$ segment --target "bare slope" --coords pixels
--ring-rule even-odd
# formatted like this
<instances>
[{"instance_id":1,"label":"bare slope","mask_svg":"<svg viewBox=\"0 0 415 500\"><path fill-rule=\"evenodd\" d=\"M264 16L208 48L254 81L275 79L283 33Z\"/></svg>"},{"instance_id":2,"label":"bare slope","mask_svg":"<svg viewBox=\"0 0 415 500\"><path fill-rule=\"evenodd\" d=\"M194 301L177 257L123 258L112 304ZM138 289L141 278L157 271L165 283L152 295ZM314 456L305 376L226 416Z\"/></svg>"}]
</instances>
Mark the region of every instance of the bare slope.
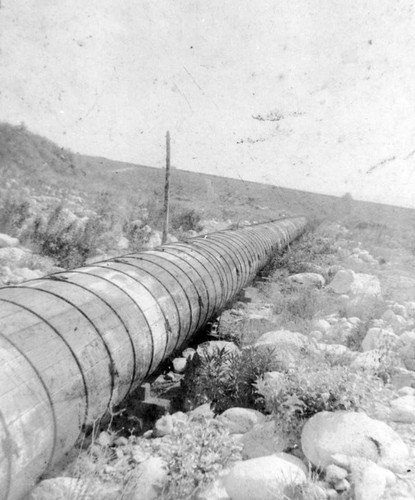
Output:
<instances>
[{"instance_id":1,"label":"bare slope","mask_svg":"<svg viewBox=\"0 0 415 500\"><path fill-rule=\"evenodd\" d=\"M114 161L108 159L77 154L60 147L48 139L32 133L23 126L14 126L4 123L0 127L0 168L3 179L14 178L22 184L41 190L45 183L79 191L91 199L104 192L111 194L116 199L138 204L152 202L158 205L162 201L164 171L157 168ZM173 168L171 182L172 203L199 210L207 217L216 217L235 221L249 219L264 220L288 213L305 213L310 216L326 217L334 219L365 220L371 223L393 225L415 223L414 210L357 201L347 197L340 198L234 179L202 174Z\"/></svg>"}]
</instances>

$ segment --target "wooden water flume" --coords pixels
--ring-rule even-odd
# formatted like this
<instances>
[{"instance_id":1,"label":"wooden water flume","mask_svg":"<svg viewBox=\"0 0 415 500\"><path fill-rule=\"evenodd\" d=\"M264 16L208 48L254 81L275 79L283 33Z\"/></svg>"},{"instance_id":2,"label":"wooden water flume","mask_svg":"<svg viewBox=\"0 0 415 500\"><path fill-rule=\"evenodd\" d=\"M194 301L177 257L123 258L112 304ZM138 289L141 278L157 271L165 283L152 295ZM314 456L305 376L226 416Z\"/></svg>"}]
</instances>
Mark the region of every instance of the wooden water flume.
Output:
<instances>
[{"instance_id":1,"label":"wooden water flume","mask_svg":"<svg viewBox=\"0 0 415 500\"><path fill-rule=\"evenodd\" d=\"M126 255L21 284L0 289L0 499L18 500L32 488L43 473L73 447L83 428L102 416L109 408L119 403L151 374L167 358L185 345L193 334L218 313L249 283L274 254L301 234L306 224L305 218L299 216L251 226L236 230L223 231L192 239L185 243L168 244L151 251Z\"/></svg>"}]
</instances>

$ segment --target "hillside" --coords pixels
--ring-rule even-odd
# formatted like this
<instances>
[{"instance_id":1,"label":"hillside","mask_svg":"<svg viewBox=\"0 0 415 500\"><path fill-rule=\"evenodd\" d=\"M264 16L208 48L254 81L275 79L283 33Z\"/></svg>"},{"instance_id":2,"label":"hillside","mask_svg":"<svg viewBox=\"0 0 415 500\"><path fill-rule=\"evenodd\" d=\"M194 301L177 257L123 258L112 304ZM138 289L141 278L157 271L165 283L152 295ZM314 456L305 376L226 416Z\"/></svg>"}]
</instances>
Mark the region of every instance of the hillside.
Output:
<instances>
[{"instance_id":1,"label":"hillside","mask_svg":"<svg viewBox=\"0 0 415 500\"><path fill-rule=\"evenodd\" d=\"M137 204L151 202L158 205L162 202L163 191L164 171L157 168L114 161L108 159L77 154L58 146L48 139L32 133L23 126L13 126L2 122L0 126L0 168L3 179L17 179L19 184L42 192L44 184L75 190L84 195L87 203L104 191L116 197L122 196L124 200L131 199ZM374 222L390 224L405 223L415 220L414 210L300 191L247 181L197 173L176 168L172 170L171 191L172 202L187 207L195 207L206 216L233 220L254 219L263 220L275 217L283 213L305 213L311 216L341 218L352 216Z\"/></svg>"}]
</instances>

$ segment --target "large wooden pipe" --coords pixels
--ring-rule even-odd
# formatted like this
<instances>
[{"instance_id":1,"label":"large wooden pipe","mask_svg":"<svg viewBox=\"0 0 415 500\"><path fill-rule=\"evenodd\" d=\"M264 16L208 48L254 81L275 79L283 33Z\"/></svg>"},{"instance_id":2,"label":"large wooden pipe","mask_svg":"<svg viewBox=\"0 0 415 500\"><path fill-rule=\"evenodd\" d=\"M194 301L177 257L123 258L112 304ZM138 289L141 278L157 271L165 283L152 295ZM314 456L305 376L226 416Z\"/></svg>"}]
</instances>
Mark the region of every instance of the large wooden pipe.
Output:
<instances>
[{"instance_id":1,"label":"large wooden pipe","mask_svg":"<svg viewBox=\"0 0 415 500\"><path fill-rule=\"evenodd\" d=\"M293 217L247 227L233 231L227 230L192 239L185 243L169 244L150 251L126 255L21 284L0 288L0 498L10 500L19 499L31 489L42 474L74 445L84 427L93 423L114 405L119 403L157 368L164 360L183 347L194 333L219 312L247 285L276 252L284 247L305 229L305 217Z\"/></svg>"}]
</instances>

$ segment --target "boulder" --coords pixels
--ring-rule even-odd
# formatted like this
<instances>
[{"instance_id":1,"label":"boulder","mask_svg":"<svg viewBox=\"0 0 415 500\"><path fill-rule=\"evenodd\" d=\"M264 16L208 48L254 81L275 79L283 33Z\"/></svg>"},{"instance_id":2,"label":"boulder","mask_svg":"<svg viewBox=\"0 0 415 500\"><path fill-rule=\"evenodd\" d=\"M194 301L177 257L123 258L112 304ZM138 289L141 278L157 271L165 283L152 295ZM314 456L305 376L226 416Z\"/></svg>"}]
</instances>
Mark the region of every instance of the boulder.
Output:
<instances>
[{"instance_id":1,"label":"boulder","mask_svg":"<svg viewBox=\"0 0 415 500\"><path fill-rule=\"evenodd\" d=\"M278 330L262 334L253 346L253 348L260 351L271 352L276 363L280 365L281 369L285 369L294 363L298 362L305 356L305 350L309 345L307 337L302 334L285 330ZM251 348L251 346L247 346L247 348Z\"/></svg>"},{"instance_id":2,"label":"boulder","mask_svg":"<svg viewBox=\"0 0 415 500\"><path fill-rule=\"evenodd\" d=\"M415 397L413 394L409 394L400 397L391 401L391 412L390 416L391 420L396 422L415 423Z\"/></svg>"},{"instance_id":3,"label":"boulder","mask_svg":"<svg viewBox=\"0 0 415 500\"><path fill-rule=\"evenodd\" d=\"M13 264L18 265L23 265L32 257L32 253L29 250L20 248L10 247L4 247L0 249L0 262L9 265Z\"/></svg>"},{"instance_id":4,"label":"boulder","mask_svg":"<svg viewBox=\"0 0 415 500\"><path fill-rule=\"evenodd\" d=\"M323 340L324 335L321 331L317 330L312 330L308 335L309 338L314 340L317 342L319 342Z\"/></svg>"},{"instance_id":5,"label":"boulder","mask_svg":"<svg viewBox=\"0 0 415 500\"><path fill-rule=\"evenodd\" d=\"M284 497L290 487L306 482L307 469L301 461L295 457L284 453L280 453L272 456L256 458L244 461L237 462L227 475L223 479L223 483L228 494L233 500L273 500Z\"/></svg>"},{"instance_id":6,"label":"boulder","mask_svg":"<svg viewBox=\"0 0 415 500\"><path fill-rule=\"evenodd\" d=\"M161 245L162 243L162 234L161 232L156 230L152 230L149 236L147 242L142 246L146 249L152 249L157 247Z\"/></svg>"},{"instance_id":7,"label":"boulder","mask_svg":"<svg viewBox=\"0 0 415 500\"><path fill-rule=\"evenodd\" d=\"M220 477L209 483L204 487L196 493L195 500L231 500L230 496L227 493L223 483L222 477Z\"/></svg>"},{"instance_id":8,"label":"boulder","mask_svg":"<svg viewBox=\"0 0 415 500\"><path fill-rule=\"evenodd\" d=\"M311 329L314 331L319 331L323 333L327 333L330 328L330 324L327 320L323 319L314 319L311 324Z\"/></svg>"},{"instance_id":9,"label":"boulder","mask_svg":"<svg viewBox=\"0 0 415 500\"><path fill-rule=\"evenodd\" d=\"M312 288L322 288L325 284L325 279L321 274L308 272L306 273L300 273L289 276L287 279L289 282L301 285Z\"/></svg>"},{"instance_id":10,"label":"boulder","mask_svg":"<svg viewBox=\"0 0 415 500\"><path fill-rule=\"evenodd\" d=\"M401 396L406 396L408 395L415 396L415 388L406 386L403 386L397 391L400 397Z\"/></svg>"},{"instance_id":11,"label":"boulder","mask_svg":"<svg viewBox=\"0 0 415 500\"><path fill-rule=\"evenodd\" d=\"M392 484L396 479L392 472L384 468L369 460L359 459L351 459L351 477L354 487L354 496L355 500L380 500L383 496L387 485Z\"/></svg>"},{"instance_id":12,"label":"boulder","mask_svg":"<svg viewBox=\"0 0 415 500\"><path fill-rule=\"evenodd\" d=\"M240 442L243 446L242 452L242 456L249 459L267 456L283 451L287 447L289 443L286 437L273 420L257 424L250 430L241 436Z\"/></svg>"},{"instance_id":13,"label":"boulder","mask_svg":"<svg viewBox=\"0 0 415 500\"><path fill-rule=\"evenodd\" d=\"M405 310L406 308L407 316L410 318L415 318L415 301L406 301L408 302L404 302Z\"/></svg>"},{"instance_id":14,"label":"boulder","mask_svg":"<svg viewBox=\"0 0 415 500\"><path fill-rule=\"evenodd\" d=\"M378 328L370 328L362 342L362 349L364 352L376 349L388 348L395 349L399 345L400 341L398 336L390 330Z\"/></svg>"},{"instance_id":15,"label":"boulder","mask_svg":"<svg viewBox=\"0 0 415 500\"><path fill-rule=\"evenodd\" d=\"M121 236L117 243L117 249L121 251L129 250L130 242L125 236Z\"/></svg>"},{"instance_id":16,"label":"boulder","mask_svg":"<svg viewBox=\"0 0 415 500\"><path fill-rule=\"evenodd\" d=\"M381 298L381 288L379 280L376 276L362 273L356 273L349 269L350 270L341 270L337 272L329 286L332 291L339 295L348 294L350 298L348 305L349 306L357 307L362 304L368 306L374 303Z\"/></svg>"},{"instance_id":17,"label":"boulder","mask_svg":"<svg viewBox=\"0 0 415 500\"><path fill-rule=\"evenodd\" d=\"M247 432L257 424L264 422L266 418L263 414L258 411L252 409L236 407L232 407L225 411L220 415L217 418L228 430L230 434L243 434Z\"/></svg>"},{"instance_id":18,"label":"boulder","mask_svg":"<svg viewBox=\"0 0 415 500\"><path fill-rule=\"evenodd\" d=\"M392 305L392 309L394 313L401 316L405 318L408 316L406 306L397 302Z\"/></svg>"},{"instance_id":19,"label":"boulder","mask_svg":"<svg viewBox=\"0 0 415 500\"><path fill-rule=\"evenodd\" d=\"M314 263L303 261L299 261L301 262L296 263L296 270L302 273L315 273L320 275L324 274L325 270L319 265Z\"/></svg>"},{"instance_id":20,"label":"boulder","mask_svg":"<svg viewBox=\"0 0 415 500\"><path fill-rule=\"evenodd\" d=\"M404 387L415 387L415 371L408 370L404 368L395 368L394 372L391 376L391 384L397 389Z\"/></svg>"},{"instance_id":21,"label":"boulder","mask_svg":"<svg viewBox=\"0 0 415 500\"><path fill-rule=\"evenodd\" d=\"M211 408L210 403L205 403L201 405L188 412L187 415L191 418L195 420L202 419L210 419L214 418L214 413L212 409Z\"/></svg>"},{"instance_id":22,"label":"boulder","mask_svg":"<svg viewBox=\"0 0 415 500\"><path fill-rule=\"evenodd\" d=\"M357 355L352 362L350 366L352 369L357 370L378 371L381 365L381 361L383 357L383 353L378 349L374 349L369 351L357 354Z\"/></svg>"},{"instance_id":23,"label":"boulder","mask_svg":"<svg viewBox=\"0 0 415 500\"><path fill-rule=\"evenodd\" d=\"M155 500L160 498L160 494L164 485L168 479L168 474L167 467L163 460L159 457L150 457L135 468L134 475L135 475L134 486L134 491L132 492L131 500Z\"/></svg>"},{"instance_id":24,"label":"boulder","mask_svg":"<svg viewBox=\"0 0 415 500\"><path fill-rule=\"evenodd\" d=\"M408 331L401 334L399 338L402 343L402 347L400 348L399 353L404 364L406 368L410 370L415 371L415 331Z\"/></svg>"},{"instance_id":25,"label":"boulder","mask_svg":"<svg viewBox=\"0 0 415 500\"><path fill-rule=\"evenodd\" d=\"M90 478L89 480L69 477L54 477L56 478L46 479L41 481L26 498L26 500L65 500L78 498L84 500L94 500L98 498L105 500L116 500L120 498L121 492L119 486L106 482L105 484L97 479Z\"/></svg>"},{"instance_id":26,"label":"boulder","mask_svg":"<svg viewBox=\"0 0 415 500\"><path fill-rule=\"evenodd\" d=\"M340 269L335 275L328 287L335 293L340 295L344 294L348 294L351 289L351 286L354 280L355 274L352 270L348 270Z\"/></svg>"},{"instance_id":27,"label":"boulder","mask_svg":"<svg viewBox=\"0 0 415 500\"><path fill-rule=\"evenodd\" d=\"M25 268L19 268L14 270L14 275L18 277L22 281L27 281L31 280L38 279L44 276L43 272L39 270L32 270L28 268L24 267Z\"/></svg>"},{"instance_id":28,"label":"boulder","mask_svg":"<svg viewBox=\"0 0 415 500\"><path fill-rule=\"evenodd\" d=\"M389 309L385 311L381 317L382 320L394 330L394 332L400 333L401 332L406 328L407 324L407 322L404 317L398 314L397 314L390 309Z\"/></svg>"},{"instance_id":29,"label":"boulder","mask_svg":"<svg viewBox=\"0 0 415 500\"><path fill-rule=\"evenodd\" d=\"M348 456L365 458L374 462L381 466L397 472L405 470L405 463L409 454L408 448L397 433L384 422L372 419L364 413L338 411L336 412L320 412L307 421L303 429L301 439L302 449L306 457L317 467L326 467L335 462L332 455L341 454Z\"/></svg>"},{"instance_id":30,"label":"boulder","mask_svg":"<svg viewBox=\"0 0 415 500\"><path fill-rule=\"evenodd\" d=\"M19 240L16 238L15 238L3 233L0 233L0 248L11 247L15 247L19 245Z\"/></svg>"},{"instance_id":31,"label":"boulder","mask_svg":"<svg viewBox=\"0 0 415 500\"><path fill-rule=\"evenodd\" d=\"M344 345L340 344L334 344L318 343L317 346L319 350L323 352L331 358L342 358L353 359L356 357L356 353L352 351Z\"/></svg>"}]
</instances>

